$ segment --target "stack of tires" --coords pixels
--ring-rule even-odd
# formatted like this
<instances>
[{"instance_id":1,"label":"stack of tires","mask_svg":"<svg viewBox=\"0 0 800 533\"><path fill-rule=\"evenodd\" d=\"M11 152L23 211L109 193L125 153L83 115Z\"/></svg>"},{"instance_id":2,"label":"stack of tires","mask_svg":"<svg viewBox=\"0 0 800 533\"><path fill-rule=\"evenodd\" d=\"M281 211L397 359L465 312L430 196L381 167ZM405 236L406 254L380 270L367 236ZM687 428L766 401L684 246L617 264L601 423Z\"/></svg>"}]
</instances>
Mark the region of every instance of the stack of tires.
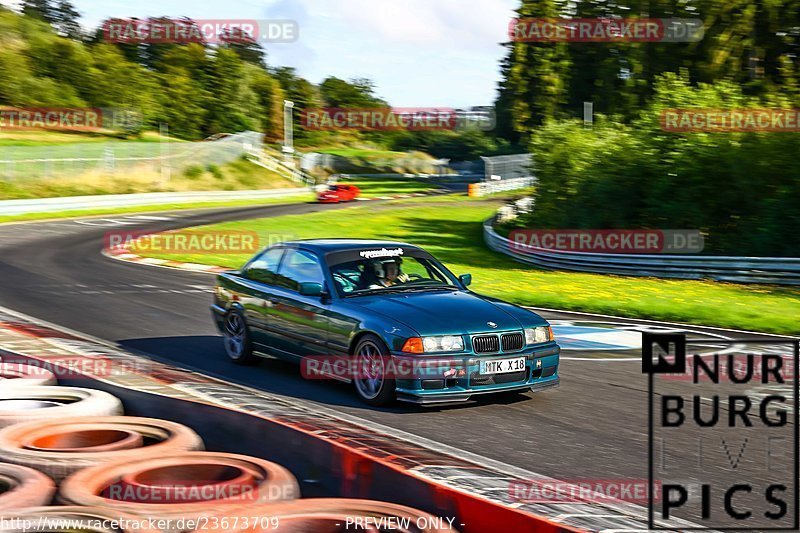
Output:
<instances>
[{"instance_id":1,"label":"stack of tires","mask_svg":"<svg viewBox=\"0 0 800 533\"><path fill-rule=\"evenodd\" d=\"M27 525L39 531L135 531L139 533L197 531L290 531L294 532L369 531L454 531L442 528L441 520L411 508L374 501L341 499L301 499L297 481L285 467L260 458L205 450L201 438L189 427L173 422L149 418L123 416L123 404L110 393L92 389L56 386L53 374L40 368L17 364L0 364L0 532L23 533Z\"/></svg>"}]
</instances>

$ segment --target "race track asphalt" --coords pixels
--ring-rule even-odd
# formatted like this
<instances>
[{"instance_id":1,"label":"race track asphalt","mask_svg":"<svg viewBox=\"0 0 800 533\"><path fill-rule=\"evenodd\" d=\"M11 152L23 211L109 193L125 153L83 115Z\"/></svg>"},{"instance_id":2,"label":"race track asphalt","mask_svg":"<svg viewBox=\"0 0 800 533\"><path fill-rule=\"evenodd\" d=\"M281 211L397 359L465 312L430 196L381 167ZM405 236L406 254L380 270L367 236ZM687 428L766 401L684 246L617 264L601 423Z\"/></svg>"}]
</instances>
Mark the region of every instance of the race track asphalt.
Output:
<instances>
[{"instance_id":1,"label":"race track asphalt","mask_svg":"<svg viewBox=\"0 0 800 533\"><path fill-rule=\"evenodd\" d=\"M464 404L426 408L402 404L386 409L371 408L359 403L347 384L304 380L295 365L266 359L256 368L240 368L227 361L209 312L211 275L125 263L100 255L104 234L110 230L169 229L221 221L338 209L334 206L303 204L291 206L271 206L98 218L4 225L0 226L0 305L5 307L106 340L178 366L185 366L287 397L315 402L331 409L397 429L537 473L570 481L586 479L647 480L647 381L641 370L639 351L629 344L631 334L646 323L634 320L599 319L566 313L542 312L566 333L575 325L593 323L612 332L569 339L560 370L561 387L553 391L501 399L490 397ZM712 344L715 337L742 337L729 331L697 327L690 330ZM691 455L691 435L686 434L687 453ZM726 482L727 474L719 474L719 482Z\"/></svg>"}]
</instances>

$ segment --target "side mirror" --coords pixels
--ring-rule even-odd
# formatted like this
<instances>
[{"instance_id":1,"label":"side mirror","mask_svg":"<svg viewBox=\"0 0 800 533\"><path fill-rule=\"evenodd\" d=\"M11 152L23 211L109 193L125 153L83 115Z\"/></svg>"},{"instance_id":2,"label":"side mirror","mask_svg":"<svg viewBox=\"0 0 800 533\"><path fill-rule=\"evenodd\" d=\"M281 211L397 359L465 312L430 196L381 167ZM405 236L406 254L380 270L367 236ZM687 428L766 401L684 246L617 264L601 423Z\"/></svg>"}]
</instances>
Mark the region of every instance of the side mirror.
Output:
<instances>
[{"instance_id":1,"label":"side mirror","mask_svg":"<svg viewBox=\"0 0 800 533\"><path fill-rule=\"evenodd\" d=\"M472 282L472 275L470 274L462 274L458 278L462 285L467 286L469 286Z\"/></svg>"},{"instance_id":2,"label":"side mirror","mask_svg":"<svg viewBox=\"0 0 800 533\"><path fill-rule=\"evenodd\" d=\"M304 296L319 297L323 296L323 289L322 284L314 282L303 282L299 284L299 294Z\"/></svg>"}]
</instances>

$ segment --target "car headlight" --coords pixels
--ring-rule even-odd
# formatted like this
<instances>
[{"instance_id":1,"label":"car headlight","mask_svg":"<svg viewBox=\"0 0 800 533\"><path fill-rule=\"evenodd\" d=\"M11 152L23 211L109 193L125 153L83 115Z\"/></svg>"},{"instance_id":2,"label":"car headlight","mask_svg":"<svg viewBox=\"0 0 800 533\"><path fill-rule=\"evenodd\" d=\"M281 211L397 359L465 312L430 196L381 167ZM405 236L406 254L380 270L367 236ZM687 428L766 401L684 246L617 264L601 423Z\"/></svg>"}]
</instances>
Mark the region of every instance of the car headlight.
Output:
<instances>
[{"instance_id":1,"label":"car headlight","mask_svg":"<svg viewBox=\"0 0 800 533\"><path fill-rule=\"evenodd\" d=\"M459 336L450 335L446 336L422 337L423 348L425 353L460 351L464 349L463 337Z\"/></svg>"},{"instance_id":2,"label":"car headlight","mask_svg":"<svg viewBox=\"0 0 800 533\"><path fill-rule=\"evenodd\" d=\"M539 326L541 327L529 328L524 329L525 333L526 344L529 345L552 341L554 338L552 330L550 326Z\"/></svg>"}]
</instances>

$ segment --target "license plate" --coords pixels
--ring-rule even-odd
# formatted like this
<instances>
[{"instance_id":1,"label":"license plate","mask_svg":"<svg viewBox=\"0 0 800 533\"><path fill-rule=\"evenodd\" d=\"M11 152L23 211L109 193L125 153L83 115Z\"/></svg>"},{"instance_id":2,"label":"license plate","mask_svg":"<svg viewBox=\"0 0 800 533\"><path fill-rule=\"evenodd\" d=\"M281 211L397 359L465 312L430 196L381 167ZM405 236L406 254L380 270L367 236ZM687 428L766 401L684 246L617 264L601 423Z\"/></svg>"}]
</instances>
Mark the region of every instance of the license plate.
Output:
<instances>
[{"instance_id":1,"label":"license plate","mask_svg":"<svg viewBox=\"0 0 800 533\"><path fill-rule=\"evenodd\" d=\"M526 367L525 365L526 357L516 357L518 358L500 359L480 361L480 374L500 374L524 371Z\"/></svg>"}]
</instances>

